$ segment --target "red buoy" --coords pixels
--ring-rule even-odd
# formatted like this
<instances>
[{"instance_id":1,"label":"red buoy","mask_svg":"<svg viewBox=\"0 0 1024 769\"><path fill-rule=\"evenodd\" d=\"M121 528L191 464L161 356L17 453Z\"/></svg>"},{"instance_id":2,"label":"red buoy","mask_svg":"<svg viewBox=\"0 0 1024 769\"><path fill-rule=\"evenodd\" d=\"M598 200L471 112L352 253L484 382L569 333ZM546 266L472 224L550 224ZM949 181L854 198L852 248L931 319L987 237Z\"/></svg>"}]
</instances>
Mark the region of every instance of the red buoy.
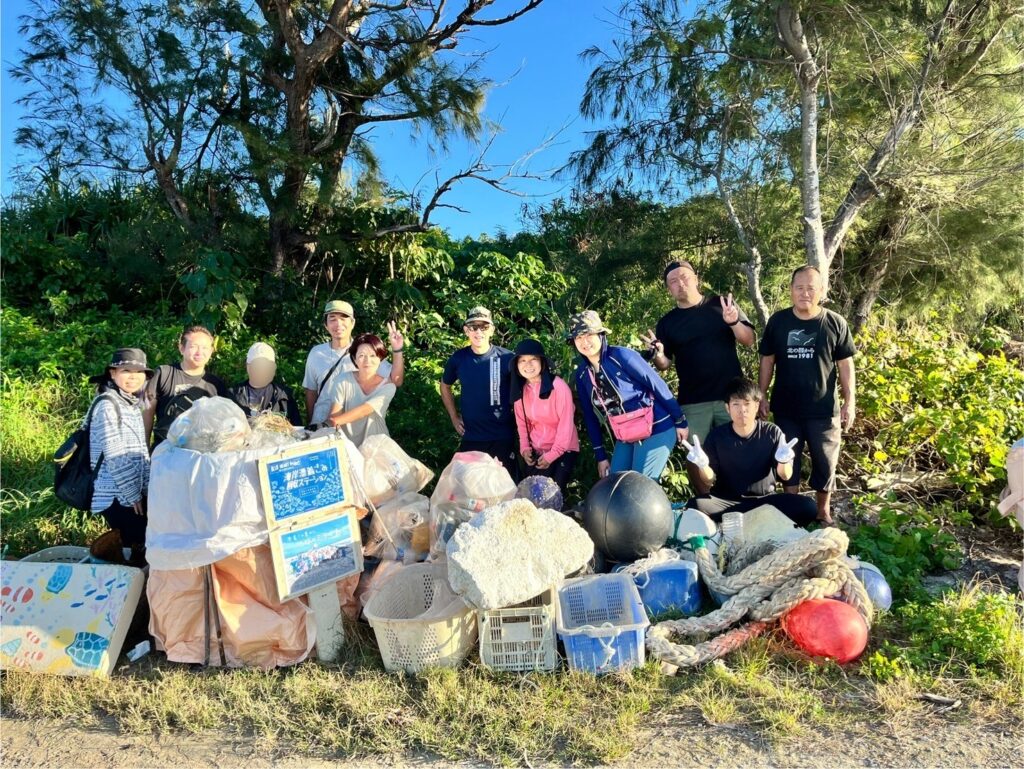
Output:
<instances>
[{"instance_id":1,"label":"red buoy","mask_svg":"<svg viewBox=\"0 0 1024 769\"><path fill-rule=\"evenodd\" d=\"M813 599L801 603L782 618L782 628L798 646L809 655L832 658L842 664L856 659L865 649L868 639L868 628L863 618L852 606L840 601L829 599Z\"/></svg>"}]
</instances>

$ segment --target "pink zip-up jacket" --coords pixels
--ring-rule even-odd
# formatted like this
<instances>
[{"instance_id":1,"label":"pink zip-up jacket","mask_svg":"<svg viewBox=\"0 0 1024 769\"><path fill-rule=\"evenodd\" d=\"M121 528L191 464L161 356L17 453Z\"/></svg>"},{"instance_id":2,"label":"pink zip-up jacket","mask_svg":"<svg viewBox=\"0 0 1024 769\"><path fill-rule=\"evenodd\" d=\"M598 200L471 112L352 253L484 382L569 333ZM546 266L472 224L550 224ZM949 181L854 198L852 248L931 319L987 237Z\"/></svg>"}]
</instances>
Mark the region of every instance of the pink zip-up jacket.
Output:
<instances>
[{"instance_id":1,"label":"pink zip-up jacket","mask_svg":"<svg viewBox=\"0 0 1024 769\"><path fill-rule=\"evenodd\" d=\"M513 404L519 434L520 452L528 457L531 447L541 453L542 458L550 464L555 461L567 451L579 451L579 440L574 419L575 408L571 389L560 377L554 376L553 389L547 400L539 398L540 384L524 383L522 398Z\"/></svg>"}]
</instances>

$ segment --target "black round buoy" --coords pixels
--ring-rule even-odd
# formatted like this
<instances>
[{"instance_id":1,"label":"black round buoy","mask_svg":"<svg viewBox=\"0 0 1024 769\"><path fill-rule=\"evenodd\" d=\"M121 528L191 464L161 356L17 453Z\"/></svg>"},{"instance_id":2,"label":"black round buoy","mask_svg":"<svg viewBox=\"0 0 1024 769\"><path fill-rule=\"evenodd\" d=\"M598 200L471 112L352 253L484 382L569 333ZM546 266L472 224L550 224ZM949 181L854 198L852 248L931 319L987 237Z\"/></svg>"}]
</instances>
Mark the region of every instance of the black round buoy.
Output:
<instances>
[{"instance_id":1,"label":"black round buoy","mask_svg":"<svg viewBox=\"0 0 1024 769\"><path fill-rule=\"evenodd\" d=\"M662 547L671 533L673 519L670 501L658 483L636 471L613 472L594 485L587 496L583 516L584 527L597 547L610 559L620 562L630 562L648 555Z\"/></svg>"}]
</instances>

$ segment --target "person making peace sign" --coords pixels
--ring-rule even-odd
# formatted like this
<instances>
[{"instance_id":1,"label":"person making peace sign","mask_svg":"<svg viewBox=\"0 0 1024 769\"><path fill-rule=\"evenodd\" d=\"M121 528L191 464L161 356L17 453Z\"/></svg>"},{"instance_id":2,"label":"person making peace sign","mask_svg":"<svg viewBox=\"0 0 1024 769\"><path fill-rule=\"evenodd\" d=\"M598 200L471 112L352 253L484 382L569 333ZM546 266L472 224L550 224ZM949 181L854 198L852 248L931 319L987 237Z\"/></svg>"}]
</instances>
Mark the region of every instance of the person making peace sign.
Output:
<instances>
[{"instance_id":1,"label":"person making peace sign","mask_svg":"<svg viewBox=\"0 0 1024 769\"><path fill-rule=\"evenodd\" d=\"M640 337L654 354L651 362L658 371L669 370L670 359L674 360L679 383L677 399L687 419L691 435L703 440L713 427L731 422L724 405L726 389L732 379L742 375L736 349L737 342L748 347L755 343L754 330L746 315L735 303L731 293L726 297L701 295L698 276L688 261L672 261L664 269L663 276L668 291L677 305L657 322L656 330Z\"/></svg>"}]
</instances>

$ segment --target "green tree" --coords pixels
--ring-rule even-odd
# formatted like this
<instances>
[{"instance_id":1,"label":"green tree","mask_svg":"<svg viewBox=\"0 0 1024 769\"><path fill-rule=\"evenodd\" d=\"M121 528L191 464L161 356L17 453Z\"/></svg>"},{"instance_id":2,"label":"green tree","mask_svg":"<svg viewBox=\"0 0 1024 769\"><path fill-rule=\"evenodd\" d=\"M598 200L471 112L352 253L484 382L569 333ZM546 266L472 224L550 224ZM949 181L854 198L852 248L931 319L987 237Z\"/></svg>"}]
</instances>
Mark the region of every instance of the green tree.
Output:
<instances>
[{"instance_id":1,"label":"green tree","mask_svg":"<svg viewBox=\"0 0 1024 769\"><path fill-rule=\"evenodd\" d=\"M643 0L622 6L623 34L613 52L587 51L597 61L580 108L588 118L609 118L611 124L593 133L589 147L574 155L570 164L584 186L615 181L658 181L661 191L687 195L715 190L747 258L748 290L759 315L767 313L759 277L765 262L789 256L764 247L752 222L764 220L763 206L788 187L799 194L800 209L792 215L776 202L777 225L789 229L799 220L804 242L801 260L817 265L828 279L832 266L843 267L843 248L859 235L857 227L887 184L897 187L908 174L931 178L951 173L956 161L944 168L929 167L924 137L950 147L970 136L986 140L985 166L994 184L1016 184L1020 163L1008 160L1019 140L1019 100L999 124L963 112L964 105L982 103L1005 110L1020 67L1021 8L1015 3L991 0L968 3L816 2L766 4L735 0L706 3L693 13L676 0ZM940 212L950 200L943 194L925 200L915 193L916 205ZM850 300L861 288L847 289L840 268L837 294ZM898 215L891 231L900 232ZM835 211L827 221L821 210Z\"/></svg>"},{"instance_id":2,"label":"green tree","mask_svg":"<svg viewBox=\"0 0 1024 769\"><path fill-rule=\"evenodd\" d=\"M442 145L456 133L477 137L483 128L480 112L488 83L479 70L483 54L465 50L469 33L513 22L542 1L527 0L503 15L487 15L495 0L465 0L453 9L443 0L386 3L373 0L334 0L327 2L262 0L250 6L232 0L192 1L120 0L81 4L37 0L22 21L27 46L14 75L34 88L23 100L31 110L17 137L55 163L108 169L155 178L175 216L204 242L215 247L226 198L239 197L267 211L270 266L276 276L288 266L300 273L308 266L320 235L333 223L334 208L350 201L352 179L363 178L362 200L380 190L370 132L375 125L407 120ZM409 211L369 233L427 230L429 213L455 181L468 178L495 180L488 165L481 160L442 184L421 215Z\"/></svg>"}]
</instances>

